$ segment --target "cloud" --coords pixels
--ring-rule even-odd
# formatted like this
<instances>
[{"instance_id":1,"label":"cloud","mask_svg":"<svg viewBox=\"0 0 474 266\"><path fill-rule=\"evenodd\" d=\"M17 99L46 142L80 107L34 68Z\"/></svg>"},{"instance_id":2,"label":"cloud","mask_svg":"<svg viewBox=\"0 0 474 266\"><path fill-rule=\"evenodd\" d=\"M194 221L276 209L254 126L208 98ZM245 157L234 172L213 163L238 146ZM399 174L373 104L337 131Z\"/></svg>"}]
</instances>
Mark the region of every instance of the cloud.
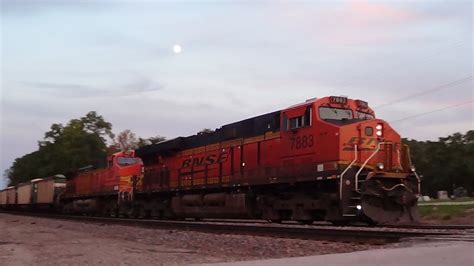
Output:
<instances>
[{"instance_id":1,"label":"cloud","mask_svg":"<svg viewBox=\"0 0 474 266\"><path fill-rule=\"evenodd\" d=\"M113 2L105 0L78 1L44 0L40 1L34 0L0 0L1 9L0 9L2 14L7 15L17 15L26 16L31 15L37 13L46 12L57 9L83 10L86 11L92 10L96 11L100 9L103 9L112 7Z\"/></svg>"},{"instance_id":2,"label":"cloud","mask_svg":"<svg viewBox=\"0 0 474 266\"><path fill-rule=\"evenodd\" d=\"M360 27L364 28L371 27L382 27L390 25L403 24L409 23L418 17L415 12L400 8L394 7L389 4L369 2L367 1L350 1L347 5L339 14L346 19L342 21L341 26Z\"/></svg>"},{"instance_id":3,"label":"cloud","mask_svg":"<svg viewBox=\"0 0 474 266\"><path fill-rule=\"evenodd\" d=\"M300 32L303 31L307 33L307 39L320 44L345 46L350 45L365 45L389 43L395 39L399 33L397 30L404 27L413 26L415 21L422 19L420 14L408 8L390 3L362 1L351 1L347 2L334 4L322 4L317 6L299 3L283 4L277 10L276 14L273 18L277 24L283 27L289 27Z\"/></svg>"},{"instance_id":4,"label":"cloud","mask_svg":"<svg viewBox=\"0 0 474 266\"><path fill-rule=\"evenodd\" d=\"M36 93L45 94L58 97L71 97L86 98L109 97L127 96L139 93L149 92L161 90L164 87L159 83L155 82L147 78L141 77L135 79L128 83L117 86L108 85L106 89L82 84L68 83L40 82L18 82L21 84L31 89L34 89ZM31 93L31 90L27 91Z\"/></svg>"}]
</instances>

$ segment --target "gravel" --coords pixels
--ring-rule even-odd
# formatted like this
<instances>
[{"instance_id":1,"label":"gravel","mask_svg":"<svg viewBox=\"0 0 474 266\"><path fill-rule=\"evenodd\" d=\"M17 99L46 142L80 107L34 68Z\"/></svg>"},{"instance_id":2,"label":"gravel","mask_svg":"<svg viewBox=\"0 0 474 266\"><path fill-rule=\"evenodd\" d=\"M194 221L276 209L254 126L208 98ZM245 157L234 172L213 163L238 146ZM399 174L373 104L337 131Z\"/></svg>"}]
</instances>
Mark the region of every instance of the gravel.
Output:
<instances>
[{"instance_id":1,"label":"gravel","mask_svg":"<svg viewBox=\"0 0 474 266\"><path fill-rule=\"evenodd\" d=\"M216 234L188 231L164 230L127 226L58 220L34 217L20 216L0 213L0 260L2 265L95 265L99 264L132 265L183 265L203 263L210 263L277 258L351 252L388 246L308 240L303 240L242 235ZM390 247L407 244L391 244Z\"/></svg>"}]
</instances>

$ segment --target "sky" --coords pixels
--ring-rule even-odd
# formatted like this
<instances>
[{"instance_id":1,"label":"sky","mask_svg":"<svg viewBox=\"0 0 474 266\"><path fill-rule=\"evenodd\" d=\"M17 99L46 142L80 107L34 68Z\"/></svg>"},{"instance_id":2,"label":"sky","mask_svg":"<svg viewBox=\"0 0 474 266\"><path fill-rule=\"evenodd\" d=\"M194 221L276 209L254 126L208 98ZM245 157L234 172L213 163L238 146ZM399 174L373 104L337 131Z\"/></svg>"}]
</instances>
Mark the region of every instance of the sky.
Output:
<instances>
[{"instance_id":1,"label":"sky","mask_svg":"<svg viewBox=\"0 0 474 266\"><path fill-rule=\"evenodd\" d=\"M0 171L9 168L14 159L37 149L37 143L53 123L63 123L95 110L113 125L114 133L130 128L139 137L163 135L169 138L194 134L204 128L217 128L222 125L287 107L314 97L343 95L368 101L378 117L387 121L404 137L420 140L434 140L453 133L474 129L473 84L473 3L469 1L221 1L112 1L107 0L85 1L33 1L1 0L0 68L1 91ZM181 45L181 53L173 52L174 45Z\"/></svg>"}]
</instances>

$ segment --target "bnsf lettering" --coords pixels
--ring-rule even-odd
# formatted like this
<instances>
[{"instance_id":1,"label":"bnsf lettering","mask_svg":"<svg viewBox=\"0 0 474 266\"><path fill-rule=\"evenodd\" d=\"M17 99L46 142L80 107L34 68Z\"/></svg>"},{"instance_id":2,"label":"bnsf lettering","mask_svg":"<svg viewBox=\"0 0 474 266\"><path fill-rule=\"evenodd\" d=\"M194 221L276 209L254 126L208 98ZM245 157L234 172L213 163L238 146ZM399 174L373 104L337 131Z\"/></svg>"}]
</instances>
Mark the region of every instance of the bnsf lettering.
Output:
<instances>
[{"instance_id":1,"label":"bnsf lettering","mask_svg":"<svg viewBox=\"0 0 474 266\"><path fill-rule=\"evenodd\" d=\"M376 149L372 147L378 144L378 140L375 138L366 138L352 137L345 145L344 150L354 150L354 145L358 145L358 149L361 150L369 150Z\"/></svg>"},{"instance_id":2,"label":"bnsf lettering","mask_svg":"<svg viewBox=\"0 0 474 266\"><path fill-rule=\"evenodd\" d=\"M367 138L352 137L347 144L350 145L358 144L359 145L376 145L378 143L376 138ZM368 139L368 142L366 142L367 140Z\"/></svg>"},{"instance_id":3,"label":"bnsf lettering","mask_svg":"<svg viewBox=\"0 0 474 266\"><path fill-rule=\"evenodd\" d=\"M223 152L218 155L217 154L213 154L206 156L199 157L187 159L183 161L182 166L182 168L185 168L193 166L202 166L207 165L224 162L228 157L228 153L224 152Z\"/></svg>"}]
</instances>

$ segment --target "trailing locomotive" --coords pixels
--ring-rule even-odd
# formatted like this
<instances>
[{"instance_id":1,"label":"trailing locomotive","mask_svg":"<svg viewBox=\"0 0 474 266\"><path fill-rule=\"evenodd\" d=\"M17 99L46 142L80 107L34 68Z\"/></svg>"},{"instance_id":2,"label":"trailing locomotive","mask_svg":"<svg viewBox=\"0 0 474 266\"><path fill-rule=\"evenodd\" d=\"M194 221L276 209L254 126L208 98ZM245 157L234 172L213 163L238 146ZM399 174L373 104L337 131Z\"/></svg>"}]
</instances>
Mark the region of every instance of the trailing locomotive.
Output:
<instances>
[{"instance_id":1,"label":"trailing locomotive","mask_svg":"<svg viewBox=\"0 0 474 266\"><path fill-rule=\"evenodd\" d=\"M309 224L318 219L339 223L362 221L373 223L394 223L417 221L417 196L420 192L420 180L411 163L408 146L402 145L400 135L386 122L376 118L373 110L364 101L332 96L319 99L312 99L285 109L226 125L213 132L178 138L138 149L135 153L122 153L111 156L107 169L81 172L67 178L66 192L61 197L61 210L83 213L126 215L165 218L262 218L271 221L294 220Z\"/></svg>"},{"instance_id":2,"label":"trailing locomotive","mask_svg":"<svg viewBox=\"0 0 474 266\"><path fill-rule=\"evenodd\" d=\"M134 151L117 152L107 158L107 167L102 169L90 169L86 168L69 175L66 184L66 192L61 196L62 211L66 213L83 213L109 215L113 214L117 216L121 213L126 214L131 214L134 208L133 202L134 198L134 194L140 184L143 168L141 159L135 157Z\"/></svg>"}]
</instances>

